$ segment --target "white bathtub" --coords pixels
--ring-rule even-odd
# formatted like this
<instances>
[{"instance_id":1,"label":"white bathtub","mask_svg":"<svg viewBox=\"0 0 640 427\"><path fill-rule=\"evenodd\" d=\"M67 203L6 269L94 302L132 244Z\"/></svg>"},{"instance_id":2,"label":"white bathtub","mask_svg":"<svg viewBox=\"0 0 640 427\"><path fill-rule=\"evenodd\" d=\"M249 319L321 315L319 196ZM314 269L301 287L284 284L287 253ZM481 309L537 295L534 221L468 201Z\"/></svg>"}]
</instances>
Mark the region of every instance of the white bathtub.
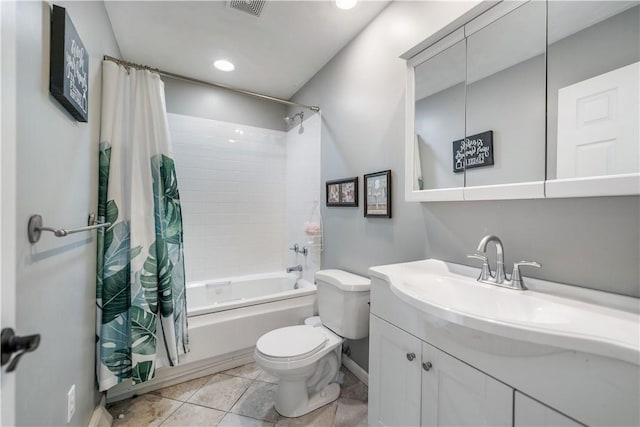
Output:
<instances>
[{"instance_id":1,"label":"white bathtub","mask_svg":"<svg viewBox=\"0 0 640 427\"><path fill-rule=\"evenodd\" d=\"M287 326L303 324L305 318L317 315L316 286L293 274L277 273L264 274L221 279L187 284L188 331L191 351L183 357L179 365L172 368L164 367L157 369L154 380L134 386L129 381L119 384L108 391L107 400L112 402L165 387L195 378L211 374L252 362L255 345L259 337L271 330Z\"/></svg>"},{"instance_id":2,"label":"white bathtub","mask_svg":"<svg viewBox=\"0 0 640 427\"><path fill-rule=\"evenodd\" d=\"M187 310L190 317L243 307L315 294L316 286L304 280L298 278L298 274L292 273L288 274L276 272L256 275L252 275L190 283L186 285Z\"/></svg>"}]
</instances>

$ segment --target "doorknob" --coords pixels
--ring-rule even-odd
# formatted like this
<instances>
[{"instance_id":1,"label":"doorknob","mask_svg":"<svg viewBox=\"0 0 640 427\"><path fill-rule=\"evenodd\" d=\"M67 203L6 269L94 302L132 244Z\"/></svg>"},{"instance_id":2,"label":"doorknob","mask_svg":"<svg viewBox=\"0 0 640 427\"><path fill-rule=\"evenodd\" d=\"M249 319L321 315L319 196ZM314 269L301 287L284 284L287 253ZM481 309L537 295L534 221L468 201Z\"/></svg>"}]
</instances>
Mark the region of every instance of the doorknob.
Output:
<instances>
[{"instance_id":1,"label":"doorknob","mask_svg":"<svg viewBox=\"0 0 640 427\"><path fill-rule=\"evenodd\" d=\"M40 334L37 334L25 336L16 336L13 329L9 328L3 328L0 336L1 346L1 365L3 366L11 360L5 372L11 372L15 370L22 356L26 353L35 351L38 347L40 342ZM12 354L18 352L19 352L12 360L11 359Z\"/></svg>"}]
</instances>

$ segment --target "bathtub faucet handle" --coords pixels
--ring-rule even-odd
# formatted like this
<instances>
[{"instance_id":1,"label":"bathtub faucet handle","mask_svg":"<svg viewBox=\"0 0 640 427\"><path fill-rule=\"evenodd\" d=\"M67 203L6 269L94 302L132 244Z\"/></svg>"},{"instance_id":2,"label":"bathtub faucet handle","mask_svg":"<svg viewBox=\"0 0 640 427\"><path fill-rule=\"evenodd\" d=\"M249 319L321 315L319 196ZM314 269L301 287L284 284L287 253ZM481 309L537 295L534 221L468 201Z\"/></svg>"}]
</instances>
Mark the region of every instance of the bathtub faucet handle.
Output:
<instances>
[{"instance_id":1,"label":"bathtub faucet handle","mask_svg":"<svg viewBox=\"0 0 640 427\"><path fill-rule=\"evenodd\" d=\"M309 255L308 254L308 250L306 246L304 246L301 248L298 243L294 243L294 245L288 249L298 254L301 254L305 256Z\"/></svg>"}]
</instances>

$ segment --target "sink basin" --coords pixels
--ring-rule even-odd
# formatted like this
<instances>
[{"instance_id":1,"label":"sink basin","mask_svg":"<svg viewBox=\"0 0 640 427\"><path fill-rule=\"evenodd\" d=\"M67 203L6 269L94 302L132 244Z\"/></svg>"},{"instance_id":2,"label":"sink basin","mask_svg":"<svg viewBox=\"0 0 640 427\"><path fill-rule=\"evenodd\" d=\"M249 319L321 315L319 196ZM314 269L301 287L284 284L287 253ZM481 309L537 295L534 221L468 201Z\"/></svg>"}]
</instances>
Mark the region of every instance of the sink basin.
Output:
<instances>
[{"instance_id":1,"label":"sink basin","mask_svg":"<svg viewBox=\"0 0 640 427\"><path fill-rule=\"evenodd\" d=\"M595 301L608 296L604 293L561 284L531 279L526 283L530 290L520 291L476 282L478 269L460 266L434 259L370 268L370 274L388 282L393 293L406 303L432 316L463 326L500 336L620 359L640 366L640 317L637 312L638 300L630 297L612 296L624 301L629 309L616 308L585 301L585 295ZM563 296L548 291L556 288L566 291ZM575 290L576 297L568 296L567 288Z\"/></svg>"}]
</instances>

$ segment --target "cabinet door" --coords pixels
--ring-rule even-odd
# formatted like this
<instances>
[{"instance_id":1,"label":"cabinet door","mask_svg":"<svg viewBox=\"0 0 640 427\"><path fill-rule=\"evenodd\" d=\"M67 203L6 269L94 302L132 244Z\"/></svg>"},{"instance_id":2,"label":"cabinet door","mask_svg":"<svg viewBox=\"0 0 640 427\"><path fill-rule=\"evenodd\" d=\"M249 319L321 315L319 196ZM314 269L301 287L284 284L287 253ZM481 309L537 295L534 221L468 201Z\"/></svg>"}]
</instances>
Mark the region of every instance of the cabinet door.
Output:
<instances>
[{"instance_id":1,"label":"cabinet door","mask_svg":"<svg viewBox=\"0 0 640 427\"><path fill-rule=\"evenodd\" d=\"M512 426L512 415L513 389L428 344L423 343L422 356L422 426Z\"/></svg>"},{"instance_id":2,"label":"cabinet door","mask_svg":"<svg viewBox=\"0 0 640 427\"><path fill-rule=\"evenodd\" d=\"M418 426L420 422L420 380L421 341L413 336L371 314L370 329L369 393L369 426Z\"/></svg>"},{"instance_id":3,"label":"cabinet door","mask_svg":"<svg viewBox=\"0 0 640 427\"><path fill-rule=\"evenodd\" d=\"M535 426L562 427L576 427L582 425L554 410L516 391L515 394L515 405L514 427L531 427Z\"/></svg>"}]
</instances>

